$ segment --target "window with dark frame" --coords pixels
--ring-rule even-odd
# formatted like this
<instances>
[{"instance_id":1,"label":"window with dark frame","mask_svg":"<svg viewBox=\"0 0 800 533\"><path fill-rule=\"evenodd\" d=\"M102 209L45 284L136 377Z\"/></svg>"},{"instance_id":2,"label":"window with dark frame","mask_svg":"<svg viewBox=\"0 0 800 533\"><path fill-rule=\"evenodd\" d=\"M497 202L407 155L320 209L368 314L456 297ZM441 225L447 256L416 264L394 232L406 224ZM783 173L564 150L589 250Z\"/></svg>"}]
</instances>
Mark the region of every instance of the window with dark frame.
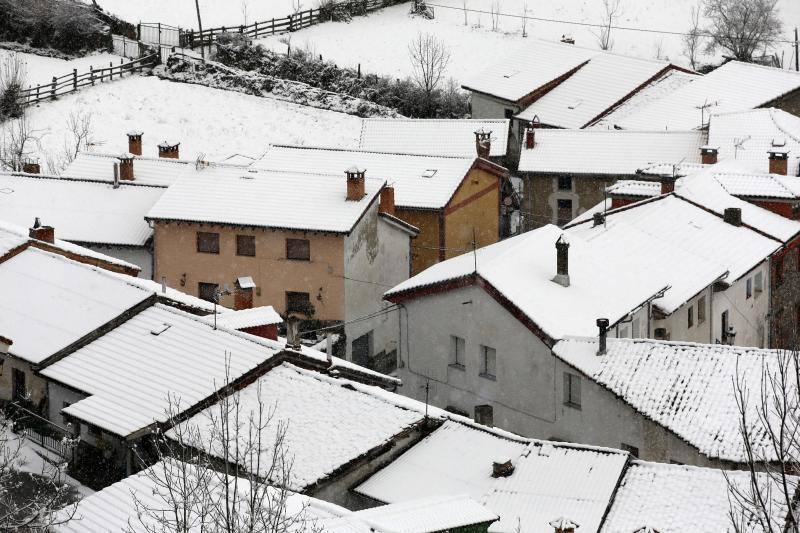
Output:
<instances>
[{"instance_id":1,"label":"window with dark frame","mask_svg":"<svg viewBox=\"0 0 800 533\"><path fill-rule=\"evenodd\" d=\"M630 445L623 443L621 443L621 449L628 452L629 454L635 458L639 458L639 451L638 447Z\"/></svg>"},{"instance_id":2,"label":"window with dark frame","mask_svg":"<svg viewBox=\"0 0 800 533\"><path fill-rule=\"evenodd\" d=\"M219 244L219 233L209 232L197 232L197 252L202 253L219 254L220 249Z\"/></svg>"},{"instance_id":3,"label":"window with dark frame","mask_svg":"<svg viewBox=\"0 0 800 533\"><path fill-rule=\"evenodd\" d=\"M572 199L557 199L557 225L562 226L566 224L571 221L573 217L572 212Z\"/></svg>"},{"instance_id":4,"label":"window with dark frame","mask_svg":"<svg viewBox=\"0 0 800 533\"><path fill-rule=\"evenodd\" d=\"M295 260L310 261L310 241L305 239L286 238L286 258L290 260Z\"/></svg>"},{"instance_id":5,"label":"window with dark frame","mask_svg":"<svg viewBox=\"0 0 800 533\"><path fill-rule=\"evenodd\" d=\"M450 365L464 370L465 346L465 339L460 337L450 335Z\"/></svg>"},{"instance_id":6,"label":"window with dark frame","mask_svg":"<svg viewBox=\"0 0 800 533\"><path fill-rule=\"evenodd\" d=\"M255 236L247 235L236 235L236 246L237 244L236 255L241 256L254 257L256 254L256 245Z\"/></svg>"},{"instance_id":7,"label":"window with dark frame","mask_svg":"<svg viewBox=\"0 0 800 533\"><path fill-rule=\"evenodd\" d=\"M746 283L746 299L752 298L753 294L753 278L747 278Z\"/></svg>"},{"instance_id":8,"label":"window with dark frame","mask_svg":"<svg viewBox=\"0 0 800 533\"><path fill-rule=\"evenodd\" d=\"M563 375L564 381L564 387L563 394L564 398L563 403L571 408L581 409L581 380L580 376L565 371Z\"/></svg>"},{"instance_id":9,"label":"window with dark frame","mask_svg":"<svg viewBox=\"0 0 800 533\"><path fill-rule=\"evenodd\" d=\"M199 298L210 302L214 302L216 298L216 293L218 288L218 284L214 283L204 282L198 282L198 296Z\"/></svg>"},{"instance_id":10,"label":"window with dark frame","mask_svg":"<svg viewBox=\"0 0 800 533\"><path fill-rule=\"evenodd\" d=\"M694 324L694 308L695 307L691 306L687 308L687 326L688 328L692 328Z\"/></svg>"},{"instance_id":11,"label":"window with dark frame","mask_svg":"<svg viewBox=\"0 0 800 533\"><path fill-rule=\"evenodd\" d=\"M311 306L309 293L305 292L286 291L286 312L307 312Z\"/></svg>"},{"instance_id":12,"label":"window with dark frame","mask_svg":"<svg viewBox=\"0 0 800 533\"><path fill-rule=\"evenodd\" d=\"M698 324L702 324L706 319L706 296L701 296L698 300L698 310L697 314Z\"/></svg>"},{"instance_id":13,"label":"window with dark frame","mask_svg":"<svg viewBox=\"0 0 800 533\"><path fill-rule=\"evenodd\" d=\"M563 191L572 191L572 180L571 176L558 176L558 190Z\"/></svg>"},{"instance_id":14,"label":"window with dark frame","mask_svg":"<svg viewBox=\"0 0 800 533\"><path fill-rule=\"evenodd\" d=\"M481 345L481 369L480 376L489 379L496 379L496 349Z\"/></svg>"}]
</instances>

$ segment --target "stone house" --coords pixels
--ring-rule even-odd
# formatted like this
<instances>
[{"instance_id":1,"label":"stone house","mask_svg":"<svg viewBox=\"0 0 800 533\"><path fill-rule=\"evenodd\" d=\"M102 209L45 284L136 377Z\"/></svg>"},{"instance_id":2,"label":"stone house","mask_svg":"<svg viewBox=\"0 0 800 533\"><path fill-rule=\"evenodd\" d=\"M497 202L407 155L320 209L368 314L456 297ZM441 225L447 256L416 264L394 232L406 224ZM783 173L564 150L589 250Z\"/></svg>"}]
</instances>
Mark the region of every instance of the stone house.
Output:
<instances>
[{"instance_id":1,"label":"stone house","mask_svg":"<svg viewBox=\"0 0 800 533\"><path fill-rule=\"evenodd\" d=\"M472 155L467 157L378 152L297 146L273 145L254 167L276 172L299 172L313 174L332 173L346 165L354 164L367 169L370 175L386 180L395 189L395 210L398 217L420 229L412 244L411 274L416 274L436 263L471 249L497 242L501 236L501 195L507 176L506 169L491 162L486 158ZM486 148L490 153L494 144L490 141Z\"/></svg>"}]
</instances>

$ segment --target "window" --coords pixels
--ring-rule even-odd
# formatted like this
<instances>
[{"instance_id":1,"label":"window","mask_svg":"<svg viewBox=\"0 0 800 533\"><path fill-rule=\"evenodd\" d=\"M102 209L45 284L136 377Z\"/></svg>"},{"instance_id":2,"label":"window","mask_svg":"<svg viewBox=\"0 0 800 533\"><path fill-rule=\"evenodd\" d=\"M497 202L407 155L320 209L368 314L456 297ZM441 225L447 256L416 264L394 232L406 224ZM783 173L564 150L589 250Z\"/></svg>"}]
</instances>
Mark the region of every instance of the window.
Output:
<instances>
[{"instance_id":1,"label":"window","mask_svg":"<svg viewBox=\"0 0 800 533\"><path fill-rule=\"evenodd\" d=\"M748 299L752 297L753 293L753 278L748 278L746 281L746 299Z\"/></svg>"},{"instance_id":2,"label":"window","mask_svg":"<svg viewBox=\"0 0 800 533\"><path fill-rule=\"evenodd\" d=\"M572 200L568 199L557 199L557 226L563 226L573 219L572 212Z\"/></svg>"},{"instance_id":3,"label":"window","mask_svg":"<svg viewBox=\"0 0 800 533\"><path fill-rule=\"evenodd\" d=\"M697 310L697 314L698 324L702 324L706 319L706 296L702 296L698 299Z\"/></svg>"},{"instance_id":4,"label":"window","mask_svg":"<svg viewBox=\"0 0 800 533\"><path fill-rule=\"evenodd\" d=\"M514 115L514 109L510 109L506 108L505 110L504 108L504 115L506 119L512 119Z\"/></svg>"},{"instance_id":5,"label":"window","mask_svg":"<svg viewBox=\"0 0 800 533\"><path fill-rule=\"evenodd\" d=\"M628 338L629 336L628 328L626 326L622 326L619 330L619 338Z\"/></svg>"},{"instance_id":6,"label":"window","mask_svg":"<svg viewBox=\"0 0 800 533\"><path fill-rule=\"evenodd\" d=\"M486 346L481 346L481 369L480 376L491 379L496 379L496 349Z\"/></svg>"},{"instance_id":7,"label":"window","mask_svg":"<svg viewBox=\"0 0 800 533\"><path fill-rule=\"evenodd\" d=\"M296 292L286 291L286 308L287 312L299 312L308 313L311 307L309 293L305 292Z\"/></svg>"},{"instance_id":8,"label":"window","mask_svg":"<svg viewBox=\"0 0 800 533\"><path fill-rule=\"evenodd\" d=\"M203 232L197 232L197 252L202 253L219 254L219 233Z\"/></svg>"},{"instance_id":9,"label":"window","mask_svg":"<svg viewBox=\"0 0 800 533\"><path fill-rule=\"evenodd\" d=\"M755 287L754 288L755 296L758 297L763 291L763 274L759 271L754 277L754 283Z\"/></svg>"},{"instance_id":10,"label":"window","mask_svg":"<svg viewBox=\"0 0 800 533\"><path fill-rule=\"evenodd\" d=\"M692 328L694 324L694 308L695 307L691 306L687 308L687 326L688 328Z\"/></svg>"},{"instance_id":11,"label":"window","mask_svg":"<svg viewBox=\"0 0 800 533\"><path fill-rule=\"evenodd\" d=\"M636 458L640 457L639 456L639 451L638 447L637 447L623 443L621 443L621 449L626 451L632 456Z\"/></svg>"},{"instance_id":12,"label":"window","mask_svg":"<svg viewBox=\"0 0 800 533\"><path fill-rule=\"evenodd\" d=\"M475 408L475 414L474 419L476 423L491 427L493 426L493 407L490 405L476 405Z\"/></svg>"},{"instance_id":13,"label":"window","mask_svg":"<svg viewBox=\"0 0 800 533\"><path fill-rule=\"evenodd\" d=\"M571 176L559 176L558 179L558 190L565 191L572 191L572 180Z\"/></svg>"},{"instance_id":14,"label":"window","mask_svg":"<svg viewBox=\"0 0 800 533\"><path fill-rule=\"evenodd\" d=\"M24 371L17 368L12 368L12 400L15 401L25 400L27 396L26 383L26 377Z\"/></svg>"},{"instance_id":15,"label":"window","mask_svg":"<svg viewBox=\"0 0 800 533\"><path fill-rule=\"evenodd\" d=\"M239 256L243 256L254 257L256 254L256 249L255 236L243 235L236 235L236 241L237 249L236 254Z\"/></svg>"},{"instance_id":16,"label":"window","mask_svg":"<svg viewBox=\"0 0 800 533\"><path fill-rule=\"evenodd\" d=\"M286 239L286 258L292 260L299 260L310 261L310 242L306 239Z\"/></svg>"},{"instance_id":17,"label":"window","mask_svg":"<svg viewBox=\"0 0 800 533\"><path fill-rule=\"evenodd\" d=\"M669 334L666 328L660 327L662 328L655 328L654 333L654 338L657 340L669 340Z\"/></svg>"},{"instance_id":18,"label":"window","mask_svg":"<svg viewBox=\"0 0 800 533\"><path fill-rule=\"evenodd\" d=\"M199 298L213 303L216 299L216 293L218 288L218 284L205 282L198 282L198 296Z\"/></svg>"},{"instance_id":19,"label":"window","mask_svg":"<svg viewBox=\"0 0 800 533\"><path fill-rule=\"evenodd\" d=\"M564 372L564 389L563 393L564 397L564 404L577 409L581 409L581 378L574 374L568 372Z\"/></svg>"},{"instance_id":20,"label":"window","mask_svg":"<svg viewBox=\"0 0 800 533\"><path fill-rule=\"evenodd\" d=\"M465 339L455 336L450 336L450 365L464 370L464 367Z\"/></svg>"}]
</instances>

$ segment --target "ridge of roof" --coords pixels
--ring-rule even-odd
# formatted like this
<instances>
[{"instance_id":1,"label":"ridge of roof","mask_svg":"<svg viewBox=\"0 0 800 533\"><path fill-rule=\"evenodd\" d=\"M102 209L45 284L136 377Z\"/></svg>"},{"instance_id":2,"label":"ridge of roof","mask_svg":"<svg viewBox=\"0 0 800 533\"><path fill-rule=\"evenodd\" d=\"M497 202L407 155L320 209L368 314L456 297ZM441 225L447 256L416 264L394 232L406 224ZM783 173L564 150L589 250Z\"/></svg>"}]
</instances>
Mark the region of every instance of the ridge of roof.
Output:
<instances>
[{"instance_id":1,"label":"ridge of roof","mask_svg":"<svg viewBox=\"0 0 800 533\"><path fill-rule=\"evenodd\" d=\"M370 154L383 155L388 155L419 158L438 159L467 160L472 160L478 157L472 157L449 155L438 155L424 154L405 152L393 152L368 150L357 148L328 147L308 145L271 144L270 147L285 149L312 150L338 152L349 152ZM269 157L269 151L267 151L266 157Z\"/></svg>"}]
</instances>

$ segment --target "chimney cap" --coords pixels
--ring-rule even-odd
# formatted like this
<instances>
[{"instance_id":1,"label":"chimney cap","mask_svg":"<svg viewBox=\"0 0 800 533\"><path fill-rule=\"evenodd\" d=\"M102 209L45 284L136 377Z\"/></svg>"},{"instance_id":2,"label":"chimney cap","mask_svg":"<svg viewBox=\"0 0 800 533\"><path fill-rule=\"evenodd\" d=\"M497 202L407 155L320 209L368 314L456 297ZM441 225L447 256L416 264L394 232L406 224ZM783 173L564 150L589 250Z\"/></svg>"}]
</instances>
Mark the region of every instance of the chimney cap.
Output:
<instances>
[{"instance_id":1,"label":"chimney cap","mask_svg":"<svg viewBox=\"0 0 800 533\"><path fill-rule=\"evenodd\" d=\"M124 152L126 153L118 154L117 158L122 161L131 160L135 159L136 155L129 152Z\"/></svg>"},{"instance_id":2,"label":"chimney cap","mask_svg":"<svg viewBox=\"0 0 800 533\"><path fill-rule=\"evenodd\" d=\"M741 208L737 207L725 207L723 214L723 220L728 223L735 226L742 226L742 213Z\"/></svg>"},{"instance_id":3,"label":"chimney cap","mask_svg":"<svg viewBox=\"0 0 800 533\"><path fill-rule=\"evenodd\" d=\"M507 477L514 473L515 468L510 458L505 457L498 460L493 461L492 468L492 477L498 478L499 477Z\"/></svg>"},{"instance_id":4,"label":"chimney cap","mask_svg":"<svg viewBox=\"0 0 800 533\"><path fill-rule=\"evenodd\" d=\"M701 153L715 154L719 152L719 147L715 146L707 145L705 145L700 147Z\"/></svg>"},{"instance_id":5,"label":"chimney cap","mask_svg":"<svg viewBox=\"0 0 800 533\"><path fill-rule=\"evenodd\" d=\"M178 147L180 144L180 142L172 140L164 140L158 144L158 147L163 149L172 148Z\"/></svg>"},{"instance_id":6,"label":"chimney cap","mask_svg":"<svg viewBox=\"0 0 800 533\"><path fill-rule=\"evenodd\" d=\"M770 159L788 159L789 150L780 148L774 148L767 151Z\"/></svg>"},{"instance_id":7,"label":"chimney cap","mask_svg":"<svg viewBox=\"0 0 800 533\"><path fill-rule=\"evenodd\" d=\"M140 137L143 135L143 131L139 130L131 130L126 133L126 135L129 137Z\"/></svg>"},{"instance_id":8,"label":"chimney cap","mask_svg":"<svg viewBox=\"0 0 800 533\"><path fill-rule=\"evenodd\" d=\"M358 167L357 165L353 165L345 170L345 173L350 174L365 174L367 169L363 168L363 169Z\"/></svg>"},{"instance_id":9,"label":"chimney cap","mask_svg":"<svg viewBox=\"0 0 800 533\"><path fill-rule=\"evenodd\" d=\"M569 240L565 233L562 233L556 242L556 245L565 245L569 246Z\"/></svg>"},{"instance_id":10,"label":"chimney cap","mask_svg":"<svg viewBox=\"0 0 800 533\"><path fill-rule=\"evenodd\" d=\"M609 319L605 318L598 318L596 321L596 325L600 328L607 329L609 325Z\"/></svg>"},{"instance_id":11,"label":"chimney cap","mask_svg":"<svg viewBox=\"0 0 800 533\"><path fill-rule=\"evenodd\" d=\"M35 229L42 227L42 225L39 217L35 217L35 219L34 223L32 227Z\"/></svg>"},{"instance_id":12,"label":"chimney cap","mask_svg":"<svg viewBox=\"0 0 800 533\"><path fill-rule=\"evenodd\" d=\"M560 517L548 523L550 526L556 529L564 530L580 528L579 524L565 517Z\"/></svg>"}]
</instances>

